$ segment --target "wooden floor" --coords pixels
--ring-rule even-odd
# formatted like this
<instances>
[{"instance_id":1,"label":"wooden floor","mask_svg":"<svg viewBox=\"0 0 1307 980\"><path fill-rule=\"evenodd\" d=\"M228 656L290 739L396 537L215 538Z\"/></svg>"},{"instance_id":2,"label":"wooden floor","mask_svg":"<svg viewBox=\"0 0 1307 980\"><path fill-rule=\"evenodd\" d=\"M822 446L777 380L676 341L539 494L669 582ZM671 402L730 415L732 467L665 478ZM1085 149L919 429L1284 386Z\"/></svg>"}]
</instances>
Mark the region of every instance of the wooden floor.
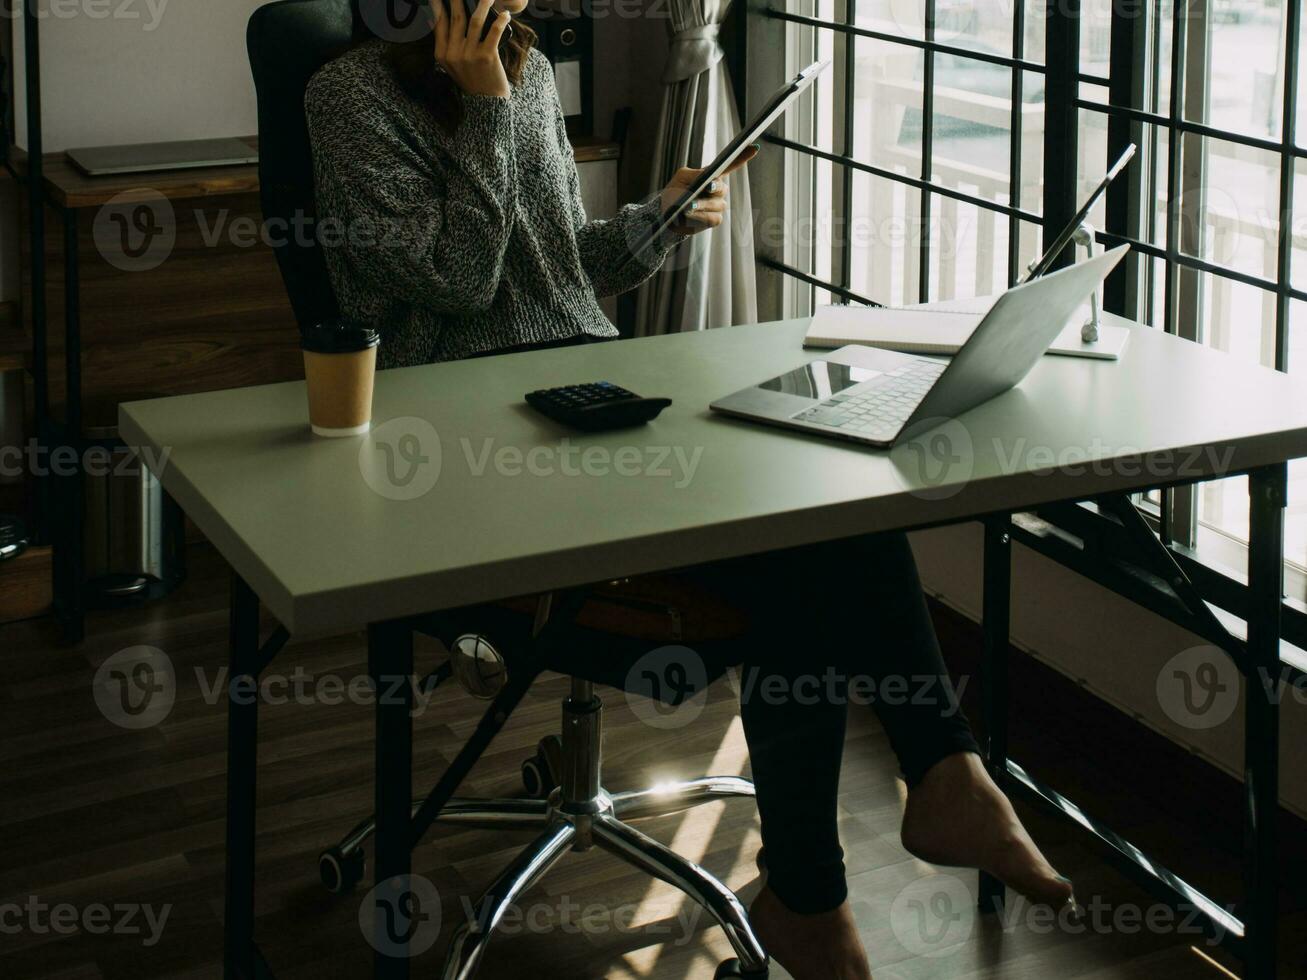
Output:
<instances>
[{"instance_id":1,"label":"wooden floor","mask_svg":"<svg viewBox=\"0 0 1307 980\"><path fill-rule=\"evenodd\" d=\"M226 574L219 561L203 553L179 593L144 610L94 615L80 647L58 647L48 622L0 627L0 978L195 978L219 976L223 836L224 710L214 694L225 659ZM973 916L974 874L936 870L908 857L897 836L902 791L887 743L870 712L858 711L850 730L840 804L852 899L879 980L928 978L1217 978L1239 964L1177 929L1138 926L1151 904L1062 827L1023 810L1054 862L1075 880L1082 903L1100 905L1083 931L1067 931L1019 907L1006 921ZM262 710L257 931L277 976L294 980L369 976L371 954L358 925L360 896L332 898L316 880L315 854L370 811L373 714L368 706L293 702ZM596 852L568 856L524 903L509 932L492 945L481 975L490 978L706 978L729 953L728 945L678 895ZM1161 814L1123 783L1116 759L1094 759L1082 733L1030 731L1018 721L1013 742L1042 774L1074 794L1079 789L1203 888L1238 896L1237 851L1213 851L1202 842L1210 827ZM747 757L731 690L723 681L698 723L663 732L640 722L620 693L607 697L606 782L615 791L687 775L748 773ZM438 831L415 853L414 870L434 883L444 903L440 938L416 963L415 976L435 976L454 921L525 840L522 834ZM746 898L751 897L759 829L752 805L735 801L643 823L641 828L707 867ZM117 650L144 644L164 650L176 670L177 699L165 721L145 731L128 731L106 720L92 696L95 669ZM518 766L539 737L555 730L564 679L550 678L538 686L475 773L468 795L511 795L519 791ZM429 786L473 724L479 705L448 684L417 719L416 787ZM277 669L350 681L365 674L362 636L291 644ZM141 913L129 924L145 934L92 934L95 904L109 905L113 922L127 903L170 912L155 943ZM1302 894L1286 893L1284 977L1307 976ZM28 910L32 902L72 907L85 928L54 930Z\"/></svg>"}]
</instances>

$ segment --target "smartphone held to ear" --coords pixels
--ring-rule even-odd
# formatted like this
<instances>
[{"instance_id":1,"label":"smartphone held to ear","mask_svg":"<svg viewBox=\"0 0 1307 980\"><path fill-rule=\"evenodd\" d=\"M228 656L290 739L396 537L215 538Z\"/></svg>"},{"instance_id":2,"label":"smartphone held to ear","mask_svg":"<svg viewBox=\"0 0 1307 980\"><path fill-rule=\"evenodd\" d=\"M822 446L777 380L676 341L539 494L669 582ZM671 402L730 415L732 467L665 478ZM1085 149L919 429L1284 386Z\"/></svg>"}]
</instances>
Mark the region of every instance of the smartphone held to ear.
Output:
<instances>
[{"instance_id":1,"label":"smartphone held to ear","mask_svg":"<svg viewBox=\"0 0 1307 980\"><path fill-rule=\"evenodd\" d=\"M447 12L451 9L449 4L463 2L466 16L469 21L476 12L480 4L480 0L416 0L422 6L429 6L434 2L443 3ZM484 39L497 15L492 8L491 14L487 18L480 40ZM505 29L501 42L509 40L513 33L513 27L511 23Z\"/></svg>"}]
</instances>

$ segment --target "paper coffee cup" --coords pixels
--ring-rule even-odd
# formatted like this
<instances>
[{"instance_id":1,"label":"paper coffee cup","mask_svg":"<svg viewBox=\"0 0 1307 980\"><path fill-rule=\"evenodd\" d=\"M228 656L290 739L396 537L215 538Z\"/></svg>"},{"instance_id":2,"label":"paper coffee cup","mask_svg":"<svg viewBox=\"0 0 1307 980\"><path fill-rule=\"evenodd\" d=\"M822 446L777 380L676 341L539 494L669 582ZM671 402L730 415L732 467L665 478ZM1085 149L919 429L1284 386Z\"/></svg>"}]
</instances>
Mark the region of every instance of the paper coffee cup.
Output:
<instances>
[{"instance_id":1,"label":"paper coffee cup","mask_svg":"<svg viewBox=\"0 0 1307 980\"><path fill-rule=\"evenodd\" d=\"M381 338L375 329L356 325L320 324L302 330L302 345L308 394L310 426L315 434L326 437L342 437L362 434L370 430L377 350Z\"/></svg>"}]
</instances>

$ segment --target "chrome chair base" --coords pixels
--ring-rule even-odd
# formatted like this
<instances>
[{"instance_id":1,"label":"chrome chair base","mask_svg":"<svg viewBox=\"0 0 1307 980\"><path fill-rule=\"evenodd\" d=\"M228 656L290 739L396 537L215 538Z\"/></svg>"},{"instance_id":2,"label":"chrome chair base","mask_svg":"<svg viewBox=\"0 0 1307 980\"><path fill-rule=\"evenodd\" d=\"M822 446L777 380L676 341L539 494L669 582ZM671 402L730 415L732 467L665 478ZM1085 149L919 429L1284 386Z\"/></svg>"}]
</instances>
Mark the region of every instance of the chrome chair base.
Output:
<instances>
[{"instance_id":1,"label":"chrome chair base","mask_svg":"<svg viewBox=\"0 0 1307 980\"><path fill-rule=\"evenodd\" d=\"M676 812L718 799L754 796L752 783L735 777L709 777L647 791L610 796L602 792L595 800L585 801L587 813L568 813L558 790L545 806L549 809L539 836L522 851L485 893L469 917L456 931L442 974L444 980L467 980L474 976L494 929L504 916L569 850L585 850L594 845L676 888L702 906L725 931L744 975L763 977L768 971L768 957L751 929L745 909L733 892L703 869L623 821L624 813L634 817Z\"/></svg>"},{"instance_id":2,"label":"chrome chair base","mask_svg":"<svg viewBox=\"0 0 1307 980\"><path fill-rule=\"evenodd\" d=\"M602 708L589 682L573 679L572 694L563 707L563 781L547 800L519 799L478 800L454 799L439 813L438 822L490 829L537 829L538 835L494 881L453 937L442 975L445 980L467 980L474 976L495 929L515 903L569 851L584 851L596 846L652 876L674 886L704 908L723 929L737 959L724 966L720 976L767 977L769 959L748 922L747 912L733 892L702 868L629 825L626 821L678 812L717 800L755 797L753 783L741 777L713 776L609 795L601 786ZM363 877L363 845L376 829L374 820L357 825L337 846L322 854L319 866L324 882L331 891L346 891ZM414 800L414 814L422 803Z\"/></svg>"}]
</instances>

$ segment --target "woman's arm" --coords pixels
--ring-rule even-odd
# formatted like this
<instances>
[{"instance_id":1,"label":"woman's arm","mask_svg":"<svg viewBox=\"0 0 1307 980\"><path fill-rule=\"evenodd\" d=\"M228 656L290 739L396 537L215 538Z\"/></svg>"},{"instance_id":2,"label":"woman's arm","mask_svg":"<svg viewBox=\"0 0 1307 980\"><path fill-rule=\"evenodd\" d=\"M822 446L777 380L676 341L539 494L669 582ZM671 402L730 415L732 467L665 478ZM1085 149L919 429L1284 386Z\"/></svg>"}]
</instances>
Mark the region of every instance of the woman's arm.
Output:
<instances>
[{"instance_id":1,"label":"woman's arm","mask_svg":"<svg viewBox=\"0 0 1307 980\"><path fill-rule=\"evenodd\" d=\"M464 95L464 117L449 156L433 161L417 151L404 128L368 90L347 79L336 85L330 77L319 75L309 87L305 108L314 151L320 231L324 244L358 276L385 291L440 313L465 314L487 309L499 287L515 202L515 162L508 101L494 96Z\"/></svg>"},{"instance_id":2,"label":"woman's arm","mask_svg":"<svg viewBox=\"0 0 1307 980\"><path fill-rule=\"evenodd\" d=\"M556 127L558 143L566 167L570 168L570 204L581 263L597 296L602 297L622 293L639 285L656 271L679 240L677 236L667 235L639 259L632 258L631 248L647 230L656 225L662 213L661 199L657 197L642 204L625 205L612 219L587 221L581 194L580 182L572 147L567 135L561 106L556 106Z\"/></svg>"},{"instance_id":3,"label":"woman's arm","mask_svg":"<svg viewBox=\"0 0 1307 980\"><path fill-rule=\"evenodd\" d=\"M759 152L756 144L741 154L719 179L713 181L657 244L645 251L642 259L631 258L631 247L660 220L662 213L680 199L702 174L700 169L684 167L679 169L660 195L642 204L624 206L613 219L587 222L581 197L579 178L561 107L556 104L556 128L560 151L570 170L571 207L582 264L597 295L606 296L626 291L640 284L662 265L667 255L683 237L710 230L723 224L727 215L729 184L725 178L744 167Z\"/></svg>"}]
</instances>

